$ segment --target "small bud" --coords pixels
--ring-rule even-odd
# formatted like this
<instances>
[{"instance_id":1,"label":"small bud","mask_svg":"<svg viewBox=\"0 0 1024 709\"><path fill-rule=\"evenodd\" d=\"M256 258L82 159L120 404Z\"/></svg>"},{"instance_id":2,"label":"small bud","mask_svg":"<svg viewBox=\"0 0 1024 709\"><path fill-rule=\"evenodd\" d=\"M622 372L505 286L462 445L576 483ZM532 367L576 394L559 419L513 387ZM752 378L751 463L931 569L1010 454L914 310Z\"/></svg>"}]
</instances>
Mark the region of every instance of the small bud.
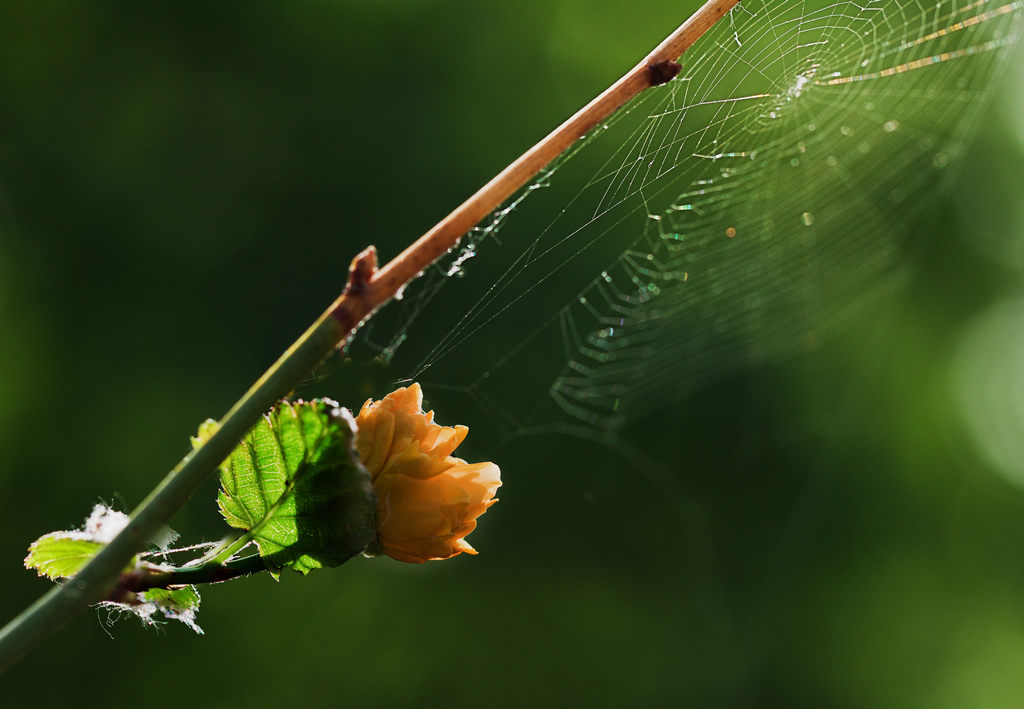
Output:
<instances>
[{"instance_id":1,"label":"small bud","mask_svg":"<svg viewBox=\"0 0 1024 709\"><path fill-rule=\"evenodd\" d=\"M466 426L442 427L433 422L433 412L422 412L422 393L418 383L392 392L380 401L367 400L357 418L356 448L372 478L378 501L376 515L376 544L380 552L401 561L416 563L450 558L463 552L477 554L464 538L476 527L476 520L495 502L494 495L501 483L499 467L489 462L472 464L451 455L469 432Z\"/></svg>"}]
</instances>

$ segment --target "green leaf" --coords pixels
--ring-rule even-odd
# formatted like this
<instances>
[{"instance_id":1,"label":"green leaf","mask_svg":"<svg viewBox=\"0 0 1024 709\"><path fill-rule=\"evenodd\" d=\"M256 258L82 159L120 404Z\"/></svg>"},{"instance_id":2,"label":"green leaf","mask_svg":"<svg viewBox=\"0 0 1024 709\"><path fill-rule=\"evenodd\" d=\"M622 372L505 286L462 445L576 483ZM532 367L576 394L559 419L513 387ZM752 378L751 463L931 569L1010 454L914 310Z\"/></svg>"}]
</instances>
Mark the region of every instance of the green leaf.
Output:
<instances>
[{"instance_id":1,"label":"green leaf","mask_svg":"<svg viewBox=\"0 0 1024 709\"><path fill-rule=\"evenodd\" d=\"M156 604L165 610L173 611L178 613L191 610L198 610L200 603L200 595L194 586L189 585L180 587L150 589L139 594L140 600L144 602Z\"/></svg>"},{"instance_id":2,"label":"green leaf","mask_svg":"<svg viewBox=\"0 0 1024 709\"><path fill-rule=\"evenodd\" d=\"M80 530L57 531L44 535L30 545L28 555L23 562L27 569L36 569L39 574L53 579L68 578L74 575L125 527L129 521L128 516L102 504L96 504ZM126 569L133 569L138 557L132 559Z\"/></svg>"},{"instance_id":3,"label":"green leaf","mask_svg":"<svg viewBox=\"0 0 1024 709\"><path fill-rule=\"evenodd\" d=\"M136 601L132 603L106 602L105 605L136 615L147 626L154 626L160 624L157 613L170 620L177 620L187 625L200 635L204 633L196 622L196 616L200 606L200 595L194 586L188 585L168 588L154 588L138 594Z\"/></svg>"},{"instance_id":4,"label":"green leaf","mask_svg":"<svg viewBox=\"0 0 1024 709\"><path fill-rule=\"evenodd\" d=\"M24 562L26 569L34 569L41 575L52 579L69 578L74 575L103 548L104 544L86 539L70 537L68 532L53 532L42 537L30 545L29 553Z\"/></svg>"},{"instance_id":5,"label":"green leaf","mask_svg":"<svg viewBox=\"0 0 1024 709\"><path fill-rule=\"evenodd\" d=\"M153 616L155 612L145 606L151 604L168 619L181 621L199 634L203 634L202 629L196 624L196 615L200 606L200 595L194 586L189 585L164 589L151 589L139 594L139 599L144 605L135 607L131 609L148 625L154 624Z\"/></svg>"},{"instance_id":6,"label":"green leaf","mask_svg":"<svg viewBox=\"0 0 1024 709\"><path fill-rule=\"evenodd\" d=\"M217 500L224 518L230 526L249 531L256 543L262 558L273 573L286 566L305 573L316 568L337 566L363 551L374 538L374 514L376 503L369 474L362 465L353 445L354 435L349 414L329 399L309 402L280 402L249 431L220 469L222 487ZM210 435L211 427L205 424L196 440L197 446Z\"/></svg>"}]
</instances>

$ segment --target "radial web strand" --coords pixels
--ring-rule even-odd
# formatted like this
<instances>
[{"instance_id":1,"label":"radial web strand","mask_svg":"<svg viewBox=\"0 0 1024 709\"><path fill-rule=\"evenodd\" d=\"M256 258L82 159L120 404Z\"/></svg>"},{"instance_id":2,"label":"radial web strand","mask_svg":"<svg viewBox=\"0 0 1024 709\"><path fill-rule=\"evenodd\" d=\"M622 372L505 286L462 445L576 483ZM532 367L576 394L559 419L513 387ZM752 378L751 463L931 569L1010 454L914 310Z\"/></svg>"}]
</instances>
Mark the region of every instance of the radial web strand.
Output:
<instances>
[{"instance_id":1,"label":"radial web strand","mask_svg":"<svg viewBox=\"0 0 1024 709\"><path fill-rule=\"evenodd\" d=\"M914 217L937 201L942 181L959 155L1000 67L1005 64L1021 32L1022 3L991 0L929 4L896 0L814 6L806 2L749 0L736 8L683 57L679 78L642 95L557 162L540 179L466 238L459 249L411 285L403 300L365 331L352 352L384 356L400 377L420 381L427 391L466 395L487 413L500 435L517 435L552 424L611 435L633 420L735 370L814 347L848 317L901 284L906 278L902 255Z\"/></svg>"}]
</instances>

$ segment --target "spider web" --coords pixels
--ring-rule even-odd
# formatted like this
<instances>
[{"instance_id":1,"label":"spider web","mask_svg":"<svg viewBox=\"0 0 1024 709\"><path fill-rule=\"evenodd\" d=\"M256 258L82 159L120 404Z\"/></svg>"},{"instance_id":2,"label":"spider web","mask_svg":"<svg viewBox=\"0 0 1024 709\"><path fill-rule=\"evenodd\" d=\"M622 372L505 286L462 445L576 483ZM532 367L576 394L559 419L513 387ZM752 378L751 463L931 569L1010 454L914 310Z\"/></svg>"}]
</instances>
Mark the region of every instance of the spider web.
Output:
<instances>
[{"instance_id":1,"label":"spider web","mask_svg":"<svg viewBox=\"0 0 1024 709\"><path fill-rule=\"evenodd\" d=\"M849 317L907 280L902 254L912 220L934 203L998 72L1021 33L1022 1L988 0L929 3L895 0L815 6L806 2L750 0L737 7L683 57L680 78L640 96L549 168L544 175L465 238L461 248L414 283L400 303L373 320L351 351L381 355L403 378L420 381L428 393L442 391L466 395L489 415L499 435L514 436L553 426L608 437L647 413L738 369L812 348Z\"/></svg>"}]
</instances>

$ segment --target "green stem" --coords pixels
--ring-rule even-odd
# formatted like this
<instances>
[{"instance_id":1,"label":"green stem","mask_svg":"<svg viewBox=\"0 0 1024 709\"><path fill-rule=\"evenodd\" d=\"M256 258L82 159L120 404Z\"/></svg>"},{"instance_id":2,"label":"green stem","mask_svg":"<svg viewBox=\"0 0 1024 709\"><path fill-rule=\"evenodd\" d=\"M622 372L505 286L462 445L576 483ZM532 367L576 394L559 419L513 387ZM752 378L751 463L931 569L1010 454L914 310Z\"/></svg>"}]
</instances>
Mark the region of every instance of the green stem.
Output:
<instances>
[{"instance_id":1,"label":"green stem","mask_svg":"<svg viewBox=\"0 0 1024 709\"><path fill-rule=\"evenodd\" d=\"M211 564L222 565L227 563L234 555L240 551L253 540L253 530L238 534L233 538L228 538L224 543L207 555L203 564Z\"/></svg>"},{"instance_id":2,"label":"green stem","mask_svg":"<svg viewBox=\"0 0 1024 709\"><path fill-rule=\"evenodd\" d=\"M250 556L234 560L224 564L206 564L193 567L180 568L175 570L170 585L190 584L215 583L268 570L266 565L259 553Z\"/></svg>"},{"instance_id":3,"label":"green stem","mask_svg":"<svg viewBox=\"0 0 1024 709\"><path fill-rule=\"evenodd\" d=\"M257 554L225 563L210 562L196 565L165 570L147 566L122 575L117 583L120 589L137 593L156 588L164 588L190 584L217 583L268 570L260 555Z\"/></svg>"},{"instance_id":4,"label":"green stem","mask_svg":"<svg viewBox=\"0 0 1024 709\"><path fill-rule=\"evenodd\" d=\"M4 671L23 655L81 611L107 597L125 566L186 502L193 493L233 450L237 443L262 414L287 395L349 334L352 325L337 317L336 306L323 315L230 410L220 422L219 429L204 445L188 454L134 512L128 526L69 582L53 589L8 624L0 633L0 672Z\"/></svg>"},{"instance_id":5,"label":"green stem","mask_svg":"<svg viewBox=\"0 0 1024 709\"><path fill-rule=\"evenodd\" d=\"M225 565L238 553L251 543L255 537L256 527L239 537L219 551L208 563L212 565Z\"/></svg>"},{"instance_id":6,"label":"green stem","mask_svg":"<svg viewBox=\"0 0 1024 709\"><path fill-rule=\"evenodd\" d=\"M231 452L236 444L263 413L288 394L361 323L439 257L455 246L463 235L581 137L642 91L671 80L681 68L674 61L737 4L738 0L709 0L630 72L532 148L378 272L372 246L354 259L345 294L300 338L224 417L216 434L201 447L185 457L138 508L128 526L69 582L52 590L0 630L0 674L15 661L81 611L108 596L128 562L177 511Z\"/></svg>"}]
</instances>

